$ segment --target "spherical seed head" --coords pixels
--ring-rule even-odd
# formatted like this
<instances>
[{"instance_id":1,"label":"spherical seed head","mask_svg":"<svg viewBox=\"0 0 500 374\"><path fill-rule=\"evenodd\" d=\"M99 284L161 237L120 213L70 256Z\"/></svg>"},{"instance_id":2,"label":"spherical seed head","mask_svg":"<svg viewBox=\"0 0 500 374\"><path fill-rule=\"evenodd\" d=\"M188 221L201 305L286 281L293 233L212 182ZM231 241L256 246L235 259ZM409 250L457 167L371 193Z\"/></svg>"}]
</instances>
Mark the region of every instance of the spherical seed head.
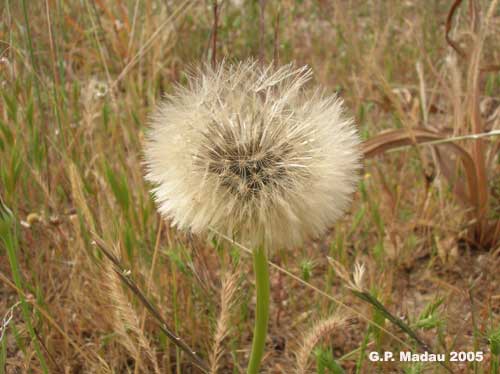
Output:
<instances>
[{"instance_id":1,"label":"spherical seed head","mask_svg":"<svg viewBox=\"0 0 500 374\"><path fill-rule=\"evenodd\" d=\"M352 120L344 115L342 101L334 96L327 96L317 90L313 92L304 88L312 73L306 66L295 70L290 64L275 70L272 66L261 68L255 62L249 61L235 65L222 64L214 69L206 67L188 78L188 86L177 88L175 94L167 97L153 113L145 147L147 179L155 184L153 191L160 213L180 228L200 234L212 229L254 248L261 245L271 248L280 248L298 245L305 239L321 234L341 216L349 204L358 179L361 155L359 147L360 141Z\"/></svg>"}]
</instances>

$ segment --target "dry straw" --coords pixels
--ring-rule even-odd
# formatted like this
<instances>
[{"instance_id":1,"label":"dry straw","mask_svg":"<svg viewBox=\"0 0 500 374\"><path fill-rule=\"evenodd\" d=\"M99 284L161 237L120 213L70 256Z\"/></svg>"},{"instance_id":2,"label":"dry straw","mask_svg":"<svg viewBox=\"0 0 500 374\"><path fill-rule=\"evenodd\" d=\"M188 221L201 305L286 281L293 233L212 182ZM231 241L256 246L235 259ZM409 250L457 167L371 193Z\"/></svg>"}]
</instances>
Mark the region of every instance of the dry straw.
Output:
<instances>
[{"instance_id":1,"label":"dry straw","mask_svg":"<svg viewBox=\"0 0 500 374\"><path fill-rule=\"evenodd\" d=\"M196 233L204 233L213 230L253 248L257 291L256 322L248 372L257 373L263 353L267 328L269 300L269 278L266 251L300 245L305 239L320 235L340 217L348 206L358 178L361 155L359 138L352 120L344 114L342 101L335 96L328 96L321 90L309 90L304 87L313 74L308 67L295 68L290 64L277 69L271 65L264 68L252 60L234 65L223 63L213 68L207 66L188 76L186 87L177 87L174 94L166 97L153 114L145 146L146 178L155 184L153 192L159 211L177 227Z\"/></svg>"},{"instance_id":2,"label":"dry straw","mask_svg":"<svg viewBox=\"0 0 500 374\"><path fill-rule=\"evenodd\" d=\"M345 324L345 318L339 315L335 314L328 318L320 321L315 324L312 329L305 334L300 349L297 353L296 362L296 374L304 374L308 372L309 358L314 348L321 340L329 337Z\"/></svg>"},{"instance_id":3,"label":"dry straw","mask_svg":"<svg viewBox=\"0 0 500 374\"><path fill-rule=\"evenodd\" d=\"M241 274L238 268L235 271L226 273L223 278L220 296L220 311L215 330L214 336L214 340L211 352L209 356L209 365L211 374L217 374L220 370L220 362L224 353L223 346L223 341L229 334L231 327L230 322L231 312L237 304L237 293L239 284L238 280Z\"/></svg>"}]
</instances>

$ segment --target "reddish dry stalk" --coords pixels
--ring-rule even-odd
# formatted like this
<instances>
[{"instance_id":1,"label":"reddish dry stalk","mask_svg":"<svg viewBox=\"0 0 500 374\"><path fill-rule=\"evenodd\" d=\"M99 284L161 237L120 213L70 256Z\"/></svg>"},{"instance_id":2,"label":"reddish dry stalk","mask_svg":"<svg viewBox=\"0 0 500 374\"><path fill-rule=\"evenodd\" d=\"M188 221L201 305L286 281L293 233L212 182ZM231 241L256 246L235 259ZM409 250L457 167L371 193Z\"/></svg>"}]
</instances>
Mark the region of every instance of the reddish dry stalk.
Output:
<instances>
[{"instance_id":1,"label":"reddish dry stalk","mask_svg":"<svg viewBox=\"0 0 500 374\"><path fill-rule=\"evenodd\" d=\"M447 42L461 57L465 57L466 55L465 53L456 42L451 39L449 35L452 25L453 17L456 11L462 2L462 0L455 0L451 7L446 20L445 33L445 37Z\"/></svg>"},{"instance_id":2,"label":"reddish dry stalk","mask_svg":"<svg viewBox=\"0 0 500 374\"><path fill-rule=\"evenodd\" d=\"M216 60L217 41L218 19L218 0L213 0L213 20L212 41L212 56L211 63L212 61L212 66L216 67L217 58Z\"/></svg>"},{"instance_id":3,"label":"reddish dry stalk","mask_svg":"<svg viewBox=\"0 0 500 374\"><path fill-rule=\"evenodd\" d=\"M471 26L474 32L474 38L475 42L468 73L469 91L472 92L469 103L470 107L472 131L476 133L484 131L484 126L480 111L480 89L481 73L486 70L481 68L481 57L490 19L492 17L498 1L494 0L486 11L486 14L480 23L478 17L478 4L471 2L472 15ZM488 220L488 208L489 188L488 177L486 169L487 160L484 141L480 139L476 142L474 142L472 150L476 164L478 177L479 189L480 208L478 214L478 222L476 230L476 236L479 242L488 246L492 246L496 244L498 237L496 227L498 222L489 225Z\"/></svg>"},{"instance_id":4,"label":"reddish dry stalk","mask_svg":"<svg viewBox=\"0 0 500 374\"><path fill-rule=\"evenodd\" d=\"M413 137L406 130L392 130L378 135L370 139L363 144L363 151L365 158L369 158L385 152L391 149L406 145L431 141L445 140L444 136L423 129L413 130ZM476 207L479 207L479 198L477 194L478 190L477 185L477 176L474 161L471 156L464 148L457 144L453 143L447 143L446 145L461 158L466 172L469 190L468 201Z\"/></svg>"},{"instance_id":5,"label":"reddish dry stalk","mask_svg":"<svg viewBox=\"0 0 500 374\"><path fill-rule=\"evenodd\" d=\"M276 17L274 31L274 50L273 54L274 64L277 66L279 63L279 39L280 19L280 13L281 9L279 7Z\"/></svg>"},{"instance_id":6,"label":"reddish dry stalk","mask_svg":"<svg viewBox=\"0 0 500 374\"><path fill-rule=\"evenodd\" d=\"M265 11L266 1L264 0L260 0L259 3L260 7L259 22L259 34L260 32L259 41L259 60L262 65L264 63L265 51Z\"/></svg>"}]
</instances>

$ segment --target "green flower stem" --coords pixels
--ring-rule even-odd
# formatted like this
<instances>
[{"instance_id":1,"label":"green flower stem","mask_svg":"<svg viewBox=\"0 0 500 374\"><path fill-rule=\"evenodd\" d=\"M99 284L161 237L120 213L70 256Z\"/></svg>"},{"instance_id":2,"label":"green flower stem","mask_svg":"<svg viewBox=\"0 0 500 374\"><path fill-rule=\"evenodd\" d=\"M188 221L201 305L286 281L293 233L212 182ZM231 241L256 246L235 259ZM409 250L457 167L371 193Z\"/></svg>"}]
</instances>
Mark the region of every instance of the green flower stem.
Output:
<instances>
[{"instance_id":1,"label":"green flower stem","mask_svg":"<svg viewBox=\"0 0 500 374\"><path fill-rule=\"evenodd\" d=\"M264 248L259 248L253 252L253 260L256 283L257 300L254 332L251 352L249 364L247 370L247 374L256 374L258 373L265 346L269 315L270 286L269 275L269 271L266 253Z\"/></svg>"}]
</instances>

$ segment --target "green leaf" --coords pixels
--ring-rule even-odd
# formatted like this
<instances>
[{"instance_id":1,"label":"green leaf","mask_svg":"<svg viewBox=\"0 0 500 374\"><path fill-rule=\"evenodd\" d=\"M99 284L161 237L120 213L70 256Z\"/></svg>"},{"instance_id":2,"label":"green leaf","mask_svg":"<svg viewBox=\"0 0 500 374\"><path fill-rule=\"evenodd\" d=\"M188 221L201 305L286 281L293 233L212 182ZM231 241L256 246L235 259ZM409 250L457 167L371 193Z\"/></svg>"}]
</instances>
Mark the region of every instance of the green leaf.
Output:
<instances>
[{"instance_id":1,"label":"green leaf","mask_svg":"<svg viewBox=\"0 0 500 374\"><path fill-rule=\"evenodd\" d=\"M316 357L317 367L317 374L324 374L328 373L333 374L345 374L345 372L341 366L337 363L333 356L331 348L326 350L321 347L317 347L314 351Z\"/></svg>"}]
</instances>

